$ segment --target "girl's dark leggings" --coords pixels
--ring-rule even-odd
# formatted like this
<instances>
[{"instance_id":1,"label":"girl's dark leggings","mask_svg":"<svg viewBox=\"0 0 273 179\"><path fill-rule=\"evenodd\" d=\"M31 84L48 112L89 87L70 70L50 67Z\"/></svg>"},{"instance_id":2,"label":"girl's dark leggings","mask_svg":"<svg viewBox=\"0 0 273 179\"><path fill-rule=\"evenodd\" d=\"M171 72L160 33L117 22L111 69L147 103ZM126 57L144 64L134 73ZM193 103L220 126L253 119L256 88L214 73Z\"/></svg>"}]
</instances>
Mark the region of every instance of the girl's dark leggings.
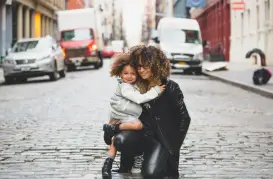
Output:
<instances>
[{"instance_id":1,"label":"girl's dark leggings","mask_svg":"<svg viewBox=\"0 0 273 179\"><path fill-rule=\"evenodd\" d=\"M157 141L153 138L144 136L142 132L138 131L123 131L115 136L114 143L117 150L121 152L121 167L131 170L133 162L133 157L144 153L143 158L144 160L142 166L142 173L145 179L163 179L164 175L173 176L172 178L178 178L178 165L176 166L170 165L168 159L169 161L170 156L169 152Z\"/></svg>"}]
</instances>

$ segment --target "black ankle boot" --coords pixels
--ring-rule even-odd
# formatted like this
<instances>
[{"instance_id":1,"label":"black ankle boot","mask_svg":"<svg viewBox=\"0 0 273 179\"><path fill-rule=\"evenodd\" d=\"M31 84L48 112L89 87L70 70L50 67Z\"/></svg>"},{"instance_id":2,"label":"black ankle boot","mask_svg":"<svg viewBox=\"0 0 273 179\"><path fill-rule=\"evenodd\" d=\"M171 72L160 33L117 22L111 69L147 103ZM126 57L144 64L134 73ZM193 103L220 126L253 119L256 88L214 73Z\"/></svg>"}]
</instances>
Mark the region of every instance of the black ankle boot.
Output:
<instances>
[{"instance_id":1,"label":"black ankle boot","mask_svg":"<svg viewBox=\"0 0 273 179\"><path fill-rule=\"evenodd\" d=\"M107 158L104 163L103 167L102 168L102 175L103 179L109 179L107 178L111 179L111 172L113 160L112 158Z\"/></svg>"},{"instance_id":2,"label":"black ankle boot","mask_svg":"<svg viewBox=\"0 0 273 179\"><path fill-rule=\"evenodd\" d=\"M120 165L119 169L115 170L111 170L114 172L121 173L133 173L131 172L135 159L134 161L134 157L126 155L127 154L121 153L120 160Z\"/></svg>"}]
</instances>

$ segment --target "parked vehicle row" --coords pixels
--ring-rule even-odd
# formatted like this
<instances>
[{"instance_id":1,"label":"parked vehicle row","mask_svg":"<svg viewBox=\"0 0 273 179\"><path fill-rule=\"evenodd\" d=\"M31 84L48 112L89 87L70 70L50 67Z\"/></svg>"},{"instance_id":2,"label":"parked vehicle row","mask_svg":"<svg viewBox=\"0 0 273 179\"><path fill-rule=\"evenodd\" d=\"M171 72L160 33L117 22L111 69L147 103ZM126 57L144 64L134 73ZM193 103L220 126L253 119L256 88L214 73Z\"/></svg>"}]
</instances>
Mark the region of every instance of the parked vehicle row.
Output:
<instances>
[{"instance_id":1,"label":"parked vehicle row","mask_svg":"<svg viewBox=\"0 0 273 179\"><path fill-rule=\"evenodd\" d=\"M108 48L104 48L102 34L99 12L93 8L85 8L87 9L66 10L57 12L59 37L58 43L53 37L49 36L38 38L19 39L9 51L3 62L4 79L6 83L9 84L16 81L23 82L27 81L28 78L49 75L50 80L54 81L58 79L58 77L66 77L66 71L74 71L77 67L82 66L93 65L97 70L103 66L103 55L110 57L115 54Z\"/></svg>"}]
</instances>

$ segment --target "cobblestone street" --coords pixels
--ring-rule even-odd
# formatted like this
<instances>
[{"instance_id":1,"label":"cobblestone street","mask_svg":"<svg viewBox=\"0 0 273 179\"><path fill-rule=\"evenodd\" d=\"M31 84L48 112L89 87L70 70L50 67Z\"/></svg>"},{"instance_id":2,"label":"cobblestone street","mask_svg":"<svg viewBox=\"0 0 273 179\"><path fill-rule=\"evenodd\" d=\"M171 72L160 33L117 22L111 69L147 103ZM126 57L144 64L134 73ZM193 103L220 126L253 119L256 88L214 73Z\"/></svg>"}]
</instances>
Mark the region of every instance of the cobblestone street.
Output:
<instances>
[{"instance_id":1,"label":"cobblestone street","mask_svg":"<svg viewBox=\"0 0 273 179\"><path fill-rule=\"evenodd\" d=\"M23 84L6 85L0 84L0 179L15 178L24 179L87 178L91 179L100 178L102 164L106 156L107 147L103 142L102 124L108 120L109 99L115 90L116 80L109 77L109 60L105 60L105 66L98 70L89 69L68 73L66 78L51 82L44 78ZM202 76L186 76L179 74L173 74L172 79L179 83L185 96L185 100L192 119L190 129L181 151L180 172L181 178L273 178L273 100L246 91ZM139 169L135 168L132 176L122 176L116 175L112 178L121 178L140 179Z\"/></svg>"}]
</instances>

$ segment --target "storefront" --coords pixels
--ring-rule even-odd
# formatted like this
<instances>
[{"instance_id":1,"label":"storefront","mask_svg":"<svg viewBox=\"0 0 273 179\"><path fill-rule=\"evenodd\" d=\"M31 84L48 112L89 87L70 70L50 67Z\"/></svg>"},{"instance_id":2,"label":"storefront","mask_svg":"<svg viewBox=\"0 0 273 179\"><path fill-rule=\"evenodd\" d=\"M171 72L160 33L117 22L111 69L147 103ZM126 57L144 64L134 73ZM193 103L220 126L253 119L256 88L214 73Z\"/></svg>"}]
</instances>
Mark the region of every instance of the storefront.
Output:
<instances>
[{"instance_id":1,"label":"storefront","mask_svg":"<svg viewBox=\"0 0 273 179\"><path fill-rule=\"evenodd\" d=\"M230 7L229 0L208 0L207 5L204 9L196 9L191 12L191 14L192 18L197 19L199 23L201 30L203 40L206 40L209 44L209 48L210 48L212 52L218 53L222 53L224 55L224 59L225 61L229 61L230 39Z\"/></svg>"}]
</instances>

